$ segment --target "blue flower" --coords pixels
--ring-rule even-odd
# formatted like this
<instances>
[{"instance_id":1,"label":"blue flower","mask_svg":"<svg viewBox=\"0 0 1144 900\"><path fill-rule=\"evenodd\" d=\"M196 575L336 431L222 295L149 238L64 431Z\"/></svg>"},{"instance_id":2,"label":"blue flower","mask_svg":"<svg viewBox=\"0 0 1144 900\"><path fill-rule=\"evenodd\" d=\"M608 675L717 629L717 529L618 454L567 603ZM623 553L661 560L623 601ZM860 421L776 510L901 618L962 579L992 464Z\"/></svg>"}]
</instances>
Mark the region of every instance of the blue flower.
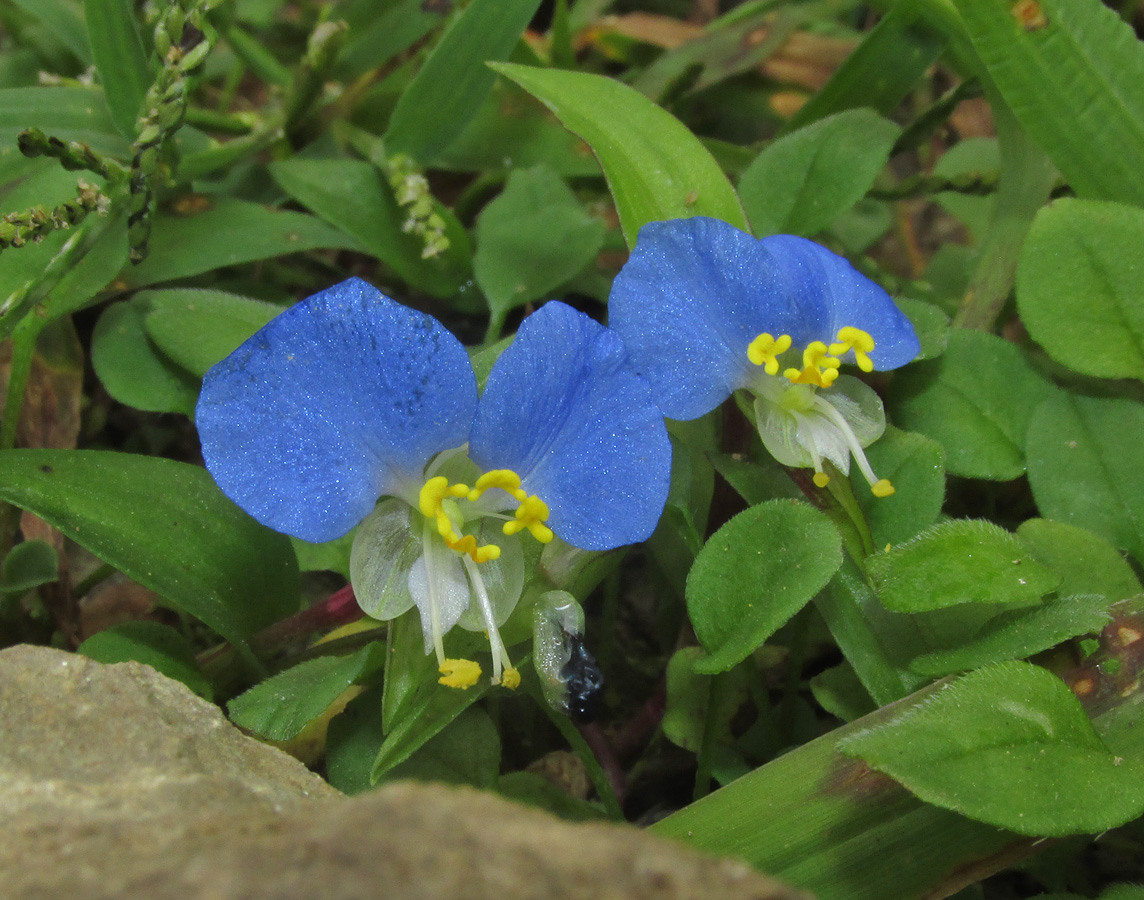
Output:
<instances>
[{"instance_id":1,"label":"blue flower","mask_svg":"<svg viewBox=\"0 0 1144 900\"><path fill-rule=\"evenodd\" d=\"M610 326L624 338L635 368L651 383L662 412L671 419L693 419L713 410L738 389L752 392L756 425L767 450L784 465L813 467L819 487L829 483L822 464L827 459L847 474L852 456L878 496L893 493L888 481L875 477L862 450L881 435L886 425L880 399L858 379L838 375L841 363L855 362L864 372L893 369L912 360L921 350L914 328L885 291L855 270L845 259L806 239L782 234L758 240L722 221L696 217L645 224L630 258L614 281L610 301Z\"/></svg>"},{"instance_id":2,"label":"blue flower","mask_svg":"<svg viewBox=\"0 0 1144 900\"><path fill-rule=\"evenodd\" d=\"M546 544L555 536L583 550L603 550L643 540L653 532L667 497L671 459L669 439L647 383L630 370L623 344L613 332L563 304L552 301L524 321L515 340L496 362L481 397L465 347L435 319L397 304L361 279L350 279L303 301L281 314L206 374L196 413L204 460L222 490L262 524L311 542L331 541L359 525L351 551L351 578L361 608L378 619L392 619L415 605L420 612L427 653L435 650L445 685L468 687L481 675L475 661L445 659L443 636L455 625L488 633L493 657L493 683L519 684L498 631L517 603L525 583L524 534Z\"/></svg>"}]
</instances>

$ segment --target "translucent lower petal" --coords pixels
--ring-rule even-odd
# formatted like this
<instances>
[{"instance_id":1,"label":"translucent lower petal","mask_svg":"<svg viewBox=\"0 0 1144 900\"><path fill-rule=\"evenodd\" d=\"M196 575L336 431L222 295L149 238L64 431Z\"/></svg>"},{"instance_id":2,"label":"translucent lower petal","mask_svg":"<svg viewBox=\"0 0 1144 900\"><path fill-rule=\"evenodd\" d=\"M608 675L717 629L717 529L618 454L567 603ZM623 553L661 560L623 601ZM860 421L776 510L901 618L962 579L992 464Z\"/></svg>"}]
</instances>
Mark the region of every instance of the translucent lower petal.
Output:
<instances>
[{"instance_id":1,"label":"translucent lower petal","mask_svg":"<svg viewBox=\"0 0 1144 900\"><path fill-rule=\"evenodd\" d=\"M671 448L662 418L647 383L629 369L623 342L612 332L562 303L550 302L524 321L513 344L503 353L490 374L472 429L469 454L483 469L510 468L522 476L524 489L539 496L550 507L549 527L566 542L583 549L602 550L646 539L655 528L665 503L670 477Z\"/></svg>"},{"instance_id":2,"label":"translucent lower petal","mask_svg":"<svg viewBox=\"0 0 1144 900\"><path fill-rule=\"evenodd\" d=\"M800 311L799 330L791 332L795 347L803 347L815 340L829 344L843 327L852 326L867 332L875 339L875 349L869 355L877 370L888 370L903 365L916 357L920 351L920 345L912 324L883 289L855 269L846 259L807 239L789 235L773 235L762 240L760 244L770 252L781 291L797 305ZM854 362L851 352L843 361Z\"/></svg>"},{"instance_id":3,"label":"translucent lower petal","mask_svg":"<svg viewBox=\"0 0 1144 900\"><path fill-rule=\"evenodd\" d=\"M419 521L421 516L402 500L390 499L380 502L375 509L360 525L354 537L350 558L350 577L358 604L368 615L381 620L393 619L408 610L414 603L408 584L410 570L422 554L421 522L414 528L412 522L414 515Z\"/></svg>"},{"instance_id":4,"label":"translucent lower petal","mask_svg":"<svg viewBox=\"0 0 1144 900\"><path fill-rule=\"evenodd\" d=\"M698 217L646 224L640 231L635 249L614 282L609 302L609 324L627 344L635 369L650 381L657 403L668 418L691 420L715 408L738 387L745 386L755 368L746 357L747 347L760 333L789 334L799 322L790 298L779 291L771 256L758 240L720 220Z\"/></svg>"},{"instance_id":5,"label":"translucent lower petal","mask_svg":"<svg viewBox=\"0 0 1144 900\"><path fill-rule=\"evenodd\" d=\"M441 637L457 624L471 601L470 587L459 556L434 537L430 551L419 558L410 570L408 584L410 593L419 611L424 634L426 655L434 650L434 627ZM434 604L436 608L436 625L434 625Z\"/></svg>"},{"instance_id":6,"label":"translucent lower petal","mask_svg":"<svg viewBox=\"0 0 1144 900\"><path fill-rule=\"evenodd\" d=\"M251 515L272 528L312 542L328 541L347 532L371 511L380 495L418 490L422 468L435 453L466 441L476 404L476 382L464 347L434 319L394 302L360 279L349 279L286 310L206 374L196 414L205 461L222 490Z\"/></svg>"}]
</instances>

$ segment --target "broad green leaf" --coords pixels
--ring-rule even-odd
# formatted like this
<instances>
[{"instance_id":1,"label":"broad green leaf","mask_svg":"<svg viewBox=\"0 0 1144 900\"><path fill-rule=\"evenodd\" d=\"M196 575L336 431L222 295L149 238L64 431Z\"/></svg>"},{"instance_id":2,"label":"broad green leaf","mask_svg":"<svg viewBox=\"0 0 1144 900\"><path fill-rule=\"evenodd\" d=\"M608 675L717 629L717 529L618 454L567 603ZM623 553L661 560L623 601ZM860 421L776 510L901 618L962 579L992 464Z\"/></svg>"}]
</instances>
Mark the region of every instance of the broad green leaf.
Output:
<instances>
[{"instance_id":1,"label":"broad green leaf","mask_svg":"<svg viewBox=\"0 0 1144 900\"><path fill-rule=\"evenodd\" d=\"M885 116L893 113L942 53L947 41L946 36L923 21L920 4L896 3L835 72L828 83L810 98L786 124L784 133L798 129L827 116L852 108L869 107Z\"/></svg>"},{"instance_id":2,"label":"broad green leaf","mask_svg":"<svg viewBox=\"0 0 1144 900\"><path fill-rule=\"evenodd\" d=\"M14 4L43 23L85 66L90 66L93 60L84 17L80 10L79 5L69 0L13 0Z\"/></svg>"},{"instance_id":3,"label":"broad green leaf","mask_svg":"<svg viewBox=\"0 0 1144 900\"><path fill-rule=\"evenodd\" d=\"M113 664L131 661L147 664L164 675L184 684L197 694L209 700L213 698L213 687L200 671L196 662L194 648L188 639L171 627L155 622L141 620L122 623L103 630L88 638L77 648L77 652L105 664Z\"/></svg>"},{"instance_id":4,"label":"broad green leaf","mask_svg":"<svg viewBox=\"0 0 1144 900\"><path fill-rule=\"evenodd\" d=\"M407 283L434 296L445 297L455 294L468 276L468 240L453 216L442 208L437 210L446 219L450 248L439 258L423 259L424 240L417 235L402 230L405 214L398 206L391 190L375 167L363 161L326 159L293 159L272 163L270 173L285 191L324 220L355 240L370 253L385 262Z\"/></svg>"},{"instance_id":5,"label":"broad green leaf","mask_svg":"<svg viewBox=\"0 0 1144 900\"><path fill-rule=\"evenodd\" d=\"M896 376L890 390L889 406L892 420L902 429L918 432L942 443L946 454L945 464L949 474L995 480L1011 480L1025 472L1025 434L1035 409L1048 396L1052 388L1031 366L1020 349L1000 338L980 332L960 329L953 331L946 351L940 358L914 364Z\"/></svg>"},{"instance_id":6,"label":"broad green leaf","mask_svg":"<svg viewBox=\"0 0 1144 900\"><path fill-rule=\"evenodd\" d=\"M1034 558L1062 576L1062 582L1058 590L1061 595L1082 594L1100 594L1105 596L1109 604L1135 596L1143 591L1141 583L1122 554L1104 539L1090 531L1071 525L1047 519L1028 519L1017 528L1017 536L1032 550Z\"/></svg>"},{"instance_id":7,"label":"broad green leaf","mask_svg":"<svg viewBox=\"0 0 1144 900\"><path fill-rule=\"evenodd\" d=\"M254 686L228 703L227 708L231 721L267 740L286 741L298 736L309 723L320 716L350 687L380 670L384 659L383 644L372 642L349 656L323 656L300 663Z\"/></svg>"},{"instance_id":8,"label":"broad green leaf","mask_svg":"<svg viewBox=\"0 0 1144 900\"><path fill-rule=\"evenodd\" d=\"M119 132L130 140L134 139L136 132L136 122L143 110L144 98L153 78L136 21L134 5L130 0L84 0L85 17L92 55L103 87L108 108Z\"/></svg>"},{"instance_id":9,"label":"broad green leaf","mask_svg":"<svg viewBox=\"0 0 1144 900\"><path fill-rule=\"evenodd\" d=\"M815 699L824 710L836 717L848 722L873 712L877 708L873 700L858 678L852 665L846 661L811 678L809 684Z\"/></svg>"},{"instance_id":10,"label":"broad green leaf","mask_svg":"<svg viewBox=\"0 0 1144 900\"><path fill-rule=\"evenodd\" d=\"M1045 517L1087 529L1134 555L1138 561L1144 560L1144 468L1140 464L1140 449L1144 444L1144 405L1127 399L1099 399L1058 394L1038 407L1028 430L1029 480L1038 508Z\"/></svg>"},{"instance_id":11,"label":"broad green leaf","mask_svg":"<svg viewBox=\"0 0 1144 900\"><path fill-rule=\"evenodd\" d=\"M5 557L0 568L0 593L21 594L40 585L56 581L59 577L59 561L57 552L50 544L37 540L28 540L16 545Z\"/></svg>"},{"instance_id":12,"label":"broad green leaf","mask_svg":"<svg viewBox=\"0 0 1144 900\"><path fill-rule=\"evenodd\" d=\"M911 662L911 670L923 675L935 677L977 668L1009 660L1026 658L1079 635L1098 633L1111 618L1108 612L1110 600L1101 594L1083 594L1052 598L1036 608L1006 612L990 620L975 637L957 647L923 654Z\"/></svg>"},{"instance_id":13,"label":"broad green leaf","mask_svg":"<svg viewBox=\"0 0 1144 900\"><path fill-rule=\"evenodd\" d=\"M497 728L487 713L479 707L469 707L420 748L411 757L386 772L385 780L406 779L468 785L487 790L494 789L497 783L500 765L501 743Z\"/></svg>"},{"instance_id":14,"label":"broad green leaf","mask_svg":"<svg viewBox=\"0 0 1144 900\"><path fill-rule=\"evenodd\" d=\"M145 332L162 354L191 375L201 378L209 368L227 356L283 310L281 306L220 291L201 289L172 289L160 291L140 291L131 302L146 310L143 317Z\"/></svg>"},{"instance_id":15,"label":"broad green leaf","mask_svg":"<svg viewBox=\"0 0 1144 900\"><path fill-rule=\"evenodd\" d=\"M388 153L406 153L423 165L427 165L460 134L487 96L495 77L486 63L507 59L540 4L540 0L475 0L451 25L397 103L384 136Z\"/></svg>"},{"instance_id":16,"label":"broad green leaf","mask_svg":"<svg viewBox=\"0 0 1144 900\"><path fill-rule=\"evenodd\" d=\"M299 567L301 572L322 571L334 571L349 579L349 559L355 531L351 531L342 537L329 542L314 544L291 537L291 542L298 559Z\"/></svg>"},{"instance_id":17,"label":"broad green leaf","mask_svg":"<svg viewBox=\"0 0 1144 900\"><path fill-rule=\"evenodd\" d=\"M1041 0L1032 7L1037 16L1022 24L1008 5L991 0L958 0L957 7L983 64L1022 126L1035 138L1081 198L1117 200L1144 206L1144 91L1144 46L1117 13L1096 0Z\"/></svg>"},{"instance_id":18,"label":"broad green leaf","mask_svg":"<svg viewBox=\"0 0 1144 900\"><path fill-rule=\"evenodd\" d=\"M722 745L734 743L729 722L748 697L748 685L750 677L743 667L736 667L722 677L726 679L718 691L713 691L714 680L712 676L696 673L695 664L704 658L704 651L698 647L686 647L677 651L670 659L666 673L666 704L662 722L664 736L677 746L698 754L703 746L705 734L715 730Z\"/></svg>"},{"instance_id":19,"label":"broad green leaf","mask_svg":"<svg viewBox=\"0 0 1144 900\"><path fill-rule=\"evenodd\" d=\"M356 239L312 216L294 212L274 210L257 204L231 198L218 198L204 211L181 217L161 216L156 219L150 243L150 253L144 262L124 272L123 279L129 289L185 278L224 267L321 248L342 249L368 252Z\"/></svg>"},{"instance_id":20,"label":"broad green leaf","mask_svg":"<svg viewBox=\"0 0 1144 900\"><path fill-rule=\"evenodd\" d=\"M497 79L488 97L460 135L437 158L433 166L438 168L476 172L500 171L545 164L564 177L600 176L600 167L588 146L567 130L518 86L503 79Z\"/></svg>"},{"instance_id":21,"label":"broad green leaf","mask_svg":"<svg viewBox=\"0 0 1144 900\"><path fill-rule=\"evenodd\" d=\"M1116 757L1105 747L1077 699L1055 675L1028 663L1008 662L966 675L890 723L853 734L839 743L838 749L896 780L922 800L990 824L1028 835L1049 836L1099 832L1124 823L1144 813L1144 763L1137 759Z\"/></svg>"},{"instance_id":22,"label":"broad green leaf","mask_svg":"<svg viewBox=\"0 0 1144 900\"><path fill-rule=\"evenodd\" d=\"M327 728L325 768L326 776L331 785L346 794L353 795L373 788L370 776L380 737L383 734L380 689L368 688L347 704L343 711L331 719Z\"/></svg>"},{"instance_id":23,"label":"broad green leaf","mask_svg":"<svg viewBox=\"0 0 1144 900\"><path fill-rule=\"evenodd\" d=\"M646 222L703 215L722 219L743 230L748 230L747 220L733 188L708 151L684 125L636 91L611 78L579 72L500 64L493 67L542 101L567 128L590 145L607 177L628 246L633 247L639 230Z\"/></svg>"},{"instance_id":24,"label":"broad green leaf","mask_svg":"<svg viewBox=\"0 0 1144 900\"><path fill-rule=\"evenodd\" d=\"M709 674L726 671L745 659L819 592L842 563L841 538L824 514L803 503L775 500L752 507L730 520L707 541L691 568L686 585L687 606L695 632L708 656L696 664L696 671Z\"/></svg>"},{"instance_id":25,"label":"broad green leaf","mask_svg":"<svg viewBox=\"0 0 1144 900\"><path fill-rule=\"evenodd\" d=\"M298 568L287 538L255 522L222 494L204 469L169 460L109 451L46 450L0 451L0 498L39 516L86 549L232 641L240 643L257 630L297 610L299 602Z\"/></svg>"},{"instance_id":26,"label":"broad green leaf","mask_svg":"<svg viewBox=\"0 0 1144 900\"><path fill-rule=\"evenodd\" d=\"M1144 380L1144 244L1144 210L1108 202L1062 199L1042 209L1036 216L1021 253L1017 274L1017 296L1021 319L1032 337L1058 362L1082 374L1108 378L1132 377Z\"/></svg>"},{"instance_id":27,"label":"broad green leaf","mask_svg":"<svg viewBox=\"0 0 1144 900\"><path fill-rule=\"evenodd\" d=\"M477 249L473 260L475 277L488 302L495 323L502 322L507 312L526 303L546 298L547 294L573 277L594 260L602 245L606 228L604 223L587 212L560 178L550 169L540 166L532 169L512 171L503 192L486 206L477 219L476 230Z\"/></svg>"},{"instance_id":28,"label":"broad green leaf","mask_svg":"<svg viewBox=\"0 0 1144 900\"><path fill-rule=\"evenodd\" d=\"M1008 605L1027 605L1035 603L1059 585L1061 578L1036 560L1016 536L986 520L953 520L935 526L908 542L885 553L876 553L867 559L867 569L883 606L896 612L912 613L940 609L964 603L986 603Z\"/></svg>"},{"instance_id":29,"label":"broad green leaf","mask_svg":"<svg viewBox=\"0 0 1144 900\"><path fill-rule=\"evenodd\" d=\"M140 410L152 412L178 412L189 416L193 415L199 389L197 379L170 360L154 344L147 335L145 306L134 302L118 302L107 307L98 320L92 339L92 363L97 375L110 395L120 402Z\"/></svg>"},{"instance_id":30,"label":"broad green leaf","mask_svg":"<svg viewBox=\"0 0 1144 900\"><path fill-rule=\"evenodd\" d=\"M810 237L826 228L835 218L853 206L864 196L886 164L891 150L902 129L868 109L853 109L836 114L778 139L763 150L739 180L739 190L743 205L758 237L784 232Z\"/></svg>"},{"instance_id":31,"label":"broad green leaf","mask_svg":"<svg viewBox=\"0 0 1144 900\"><path fill-rule=\"evenodd\" d=\"M904 542L934 523L941 510L945 493L944 453L940 444L929 438L889 426L881 438L866 449L867 458L878 477L889 479L895 488L895 494L882 498L875 497L869 490L857 489L855 496L868 521L876 547Z\"/></svg>"}]
</instances>

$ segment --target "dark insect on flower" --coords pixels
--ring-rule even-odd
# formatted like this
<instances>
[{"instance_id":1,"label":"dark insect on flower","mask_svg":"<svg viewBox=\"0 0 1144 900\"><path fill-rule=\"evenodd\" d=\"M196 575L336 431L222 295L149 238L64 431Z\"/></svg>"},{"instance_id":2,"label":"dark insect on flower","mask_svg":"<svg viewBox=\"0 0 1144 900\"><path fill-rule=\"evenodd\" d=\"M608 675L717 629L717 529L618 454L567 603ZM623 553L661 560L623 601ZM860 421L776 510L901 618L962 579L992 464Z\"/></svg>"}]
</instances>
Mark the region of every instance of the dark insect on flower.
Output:
<instances>
[{"instance_id":1,"label":"dark insect on flower","mask_svg":"<svg viewBox=\"0 0 1144 900\"><path fill-rule=\"evenodd\" d=\"M568 713L572 719L580 723L589 723L597 718L603 697L604 679L603 673L594 657L588 649L580 636L564 632L565 639L570 655L569 661L561 670L560 674L563 679Z\"/></svg>"}]
</instances>

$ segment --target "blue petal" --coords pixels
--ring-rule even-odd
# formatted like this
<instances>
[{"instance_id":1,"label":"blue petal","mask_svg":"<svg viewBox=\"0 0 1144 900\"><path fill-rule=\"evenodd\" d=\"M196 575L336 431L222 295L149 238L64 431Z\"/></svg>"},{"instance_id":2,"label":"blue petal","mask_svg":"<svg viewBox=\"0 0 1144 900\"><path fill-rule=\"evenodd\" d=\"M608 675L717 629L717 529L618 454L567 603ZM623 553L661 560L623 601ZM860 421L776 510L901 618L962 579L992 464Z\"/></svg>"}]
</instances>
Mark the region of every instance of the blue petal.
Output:
<instances>
[{"instance_id":1,"label":"blue petal","mask_svg":"<svg viewBox=\"0 0 1144 900\"><path fill-rule=\"evenodd\" d=\"M783 293L799 306L801 323L799 329L791 332L795 347L804 347L815 339L828 344L834 341L840 328L850 326L864 330L874 338L875 348L870 357L877 370L888 370L903 365L916 357L920 351L920 344L911 323L882 288L860 273L844 258L804 238L787 235L774 235L761 240L762 246L769 251Z\"/></svg>"},{"instance_id":2,"label":"blue petal","mask_svg":"<svg viewBox=\"0 0 1144 900\"><path fill-rule=\"evenodd\" d=\"M693 419L715 408L736 389L745 385L755 370L745 354L751 341L761 333L791 333L800 322L791 297L779 291L772 258L757 239L720 220L701 217L646 224L640 231L635 249L614 282L609 303L609 325L623 337L637 371L649 380L662 413L673 419Z\"/></svg>"},{"instance_id":3,"label":"blue petal","mask_svg":"<svg viewBox=\"0 0 1144 900\"><path fill-rule=\"evenodd\" d=\"M419 487L422 470L434 453L466 442L476 405L476 382L464 347L433 318L397 304L361 279L351 279L315 295L282 313L206 374L196 413L205 463L222 490L253 517L272 528L309 541L320 542L342 536L370 512L379 496Z\"/></svg>"},{"instance_id":4,"label":"blue petal","mask_svg":"<svg viewBox=\"0 0 1144 900\"><path fill-rule=\"evenodd\" d=\"M624 345L616 334L562 303L550 302L523 322L514 341L495 364L479 404L470 442L470 457L484 469L509 468L521 475L524 489L539 496L550 507L549 527L564 540L585 550L603 550L647 539L655 528L668 494L672 447L648 384L628 367Z\"/></svg>"}]
</instances>

